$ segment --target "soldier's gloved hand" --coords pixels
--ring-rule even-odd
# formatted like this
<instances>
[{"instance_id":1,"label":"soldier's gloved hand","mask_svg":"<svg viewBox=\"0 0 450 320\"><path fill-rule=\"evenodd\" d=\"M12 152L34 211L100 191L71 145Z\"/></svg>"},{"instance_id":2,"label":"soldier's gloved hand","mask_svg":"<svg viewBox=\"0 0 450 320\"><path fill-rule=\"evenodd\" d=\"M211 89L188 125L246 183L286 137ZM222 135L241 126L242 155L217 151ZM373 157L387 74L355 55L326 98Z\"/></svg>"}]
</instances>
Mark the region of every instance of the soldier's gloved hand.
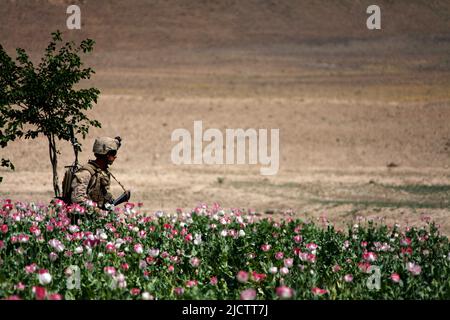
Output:
<instances>
[{"instance_id":1,"label":"soldier's gloved hand","mask_svg":"<svg viewBox=\"0 0 450 320\"><path fill-rule=\"evenodd\" d=\"M114 205L114 200L110 200L110 201L104 203L104 209L107 210L111 211L114 210L115 206Z\"/></svg>"}]
</instances>

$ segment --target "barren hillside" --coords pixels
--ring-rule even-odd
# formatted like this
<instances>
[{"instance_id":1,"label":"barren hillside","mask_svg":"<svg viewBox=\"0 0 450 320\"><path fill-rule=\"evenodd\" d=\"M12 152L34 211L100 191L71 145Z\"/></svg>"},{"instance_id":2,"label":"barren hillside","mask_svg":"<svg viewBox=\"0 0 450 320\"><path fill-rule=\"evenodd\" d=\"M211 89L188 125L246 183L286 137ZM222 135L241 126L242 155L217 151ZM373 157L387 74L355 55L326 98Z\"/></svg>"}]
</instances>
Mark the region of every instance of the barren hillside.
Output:
<instances>
[{"instance_id":1,"label":"barren hillside","mask_svg":"<svg viewBox=\"0 0 450 320\"><path fill-rule=\"evenodd\" d=\"M102 92L99 103L91 113L103 124L102 130L93 130L86 141L82 161L91 157L90 147L96 135L123 135L124 145L113 168L126 185L133 189L133 201L144 201L149 209L191 207L201 201L208 202L219 201L223 206L252 207L259 210L292 208L299 212L317 215L326 213L343 223L358 215L370 216L375 214L408 223L420 221L421 214L430 214L450 232L448 170L450 151L450 1L378 1L382 11L382 31L369 31L366 27L366 9L373 1L256 1L176 1L170 0L78 1L82 14L82 30L66 30L66 7L75 1L51 0L0 0L0 43L12 54L15 47L24 47L36 60L49 40L51 32L60 29L65 39L79 40L89 37L97 41L94 53L85 61L98 72L88 85L97 86ZM258 166L175 166L170 162L171 132L179 127L191 130L194 120L202 120L206 128L280 128L280 170L277 176L261 177ZM38 139L34 141L16 141L0 152L15 162L17 170L13 173L0 169L5 179L0 186L0 195L20 199L48 201L51 197L51 182L46 140ZM69 145L61 143L61 167L73 161Z\"/></svg>"}]
</instances>

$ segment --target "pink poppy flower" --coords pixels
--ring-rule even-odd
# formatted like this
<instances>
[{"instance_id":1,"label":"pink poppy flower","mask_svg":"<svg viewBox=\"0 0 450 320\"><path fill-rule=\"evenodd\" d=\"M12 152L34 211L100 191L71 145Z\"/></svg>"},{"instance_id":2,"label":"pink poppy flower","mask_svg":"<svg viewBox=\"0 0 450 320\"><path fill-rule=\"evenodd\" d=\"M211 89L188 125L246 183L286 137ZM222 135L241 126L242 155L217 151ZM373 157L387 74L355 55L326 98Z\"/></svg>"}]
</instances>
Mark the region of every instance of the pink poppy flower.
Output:
<instances>
[{"instance_id":1,"label":"pink poppy flower","mask_svg":"<svg viewBox=\"0 0 450 320\"><path fill-rule=\"evenodd\" d=\"M55 199L54 202L55 206L59 207L63 207L65 205L64 201L59 199Z\"/></svg>"},{"instance_id":2,"label":"pink poppy flower","mask_svg":"<svg viewBox=\"0 0 450 320\"><path fill-rule=\"evenodd\" d=\"M55 251L59 253L64 251L65 250L65 246L59 240L55 239L50 239L48 243L51 247L55 249Z\"/></svg>"},{"instance_id":3,"label":"pink poppy flower","mask_svg":"<svg viewBox=\"0 0 450 320\"><path fill-rule=\"evenodd\" d=\"M412 241L411 238L406 237L400 241L401 245L404 246L410 246Z\"/></svg>"},{"instance_id":4,"label":"pink poppy flower","mask_svg":"<svg viewBox=\"0 0 450 320\"><path fill-rule=\"evenodd\" d=\"M4 209L2 210L9 211L13 209L13 205L11 203L8 203L4 204L2 208Z\"/></svg>"},{"instance_id":5,"label":"pink poppy flower","mask_svg":"<svg viewBox=\"0 0 450 320\"><path fill-rule=\"evenodd\" d=\"M26 286L21 282L18 283L18 284L14 286L15 289L19 291L23 291L24 290Z\"/></svg>"},{"instance_id":6,"label":"pink poppy flower","mask_svg":"<svg viewBox=\"0 0 450 320\"><path fill-rule=\"evenodd\" d=\"M284 255L283 252L277 252L275 255L275 259L279 260L283 259Z\"/></svg>"},{"instance_id":7,"label":"pink poppy flower","mask_svg":"<svg viewBox=\"0 0 450 320\"><path fill-rule=\"evenodd\" d=\"M180 287L176 287L175 289L174 287L174 294L180 296L184 293L184 288Z\"/></svg>"},{"instance_id":8,"label":"pink poppy flower","mask_svg":"<svg viewBox=\"0 0 450 320\"><path fill-rule=\"evenodd\" d=\"M285 275L289 274L289 269L285 267L281 267L283 268L280 268L280 274Z\"/></svg>"},{"instance_id":9,"label":"pink poppy flower","mask_svg":"<svg viewBox=\"0 0 450 320\"><path fill-rule=\"evenodd\" d=\"M105 247L106 251L106 252L110 253L115 251L116 249L115 245L112 243L107 243Z\"/></svg>"},{"instance_id":10,"label":"pink poppy flower","mask_svg":"<svg viewBox=\"0 0 450 320\"><path fill-rule=\"evenodd\" d=\"M159 255L160 251L159 249L153 248L149 250L149 255L152 257L157 257Z\"/></svg>"},{"instance_id":11,"label":"pink poppy flower","mask_svg":"<svg viewBox=\"0 0 450 320\"><path fill-rule=\"evenodd\" d=\"M307 245L306 243L306 248L311 251L313 251L317 249L318 247L318 245L314 243L308 243Z\"/></svg>"},{"instance_id":12,"label":"pink poppy flower","mask_svg":"<svg viewBox=\"0 0 450 320\"><path fill-rule=\"evenodd\" d=\"M346 274L344 277L344 281L348 283L353 281L353 275L350 274Z\"/></svg>"},{"instance_id":13,"label":"pink poppy flower","mask_svg":"<svg viewBox=\"0 0 450 320\"><path fill-rule=\"evenodd\" d=\"M195 268L197 268L200 264L200 259L196 257L192 257L190 260L190 264Z\"/></svg>"},{"instance_id":14,"label":"pink poppy flower","mask_svg":"<svg viewBox=\"0 0 450 320\"><path fill-rule=\"evenodd\" d=\"M210 279L210 284L214 286L217 285L218 281L218 278L216 276L212 276Z\"/></svg>"},{"instance_id":15,"label":"pink poppy flower","mask_svg":"<svg viewBox=\"0 0 450 320\"><path fill-rule=\"evenodd\" d=\"M412 262L408 262L406 268L407 266L407 270L413 275L419 275L421 272L421 267L419 265Z\"/></svg>"},{"instance_id":16,"label":"pink poppy flower","mask_svg":"<svg viewBox=\"0 0 450 320\"><path fill-rule=\"evenodd\" d=\"M136 296L140 294L141 290L138 288L133 288L130 290L130 294L134 296Z\"/></svg>"},{"instance_id":17,"label":"pink poppy flower","mask_svg":"<svg viewBox=\"0 0 450 320\"><path fill-rule=\"evenodd\" d=\"M256 272L252 272L252 277L253 281L258 282L260 282L264 280L267 276L266 274L260 274Z\"/></svg>"},{"instance_id":18,"label":"pink poppy flower","mask_svg":"<svg viewBox=\"0 0 450 320\"><path fill-rule=\"evenodd\" d=\"M404 255L412 255L413 251L414 250L410 247L405 247L407 248L402 247L401 250L401 254Z\"/></svg>"},{"instance_id":19,"label":"pink poppy flower","mask_svg":"<svg viewBox=\"0 0 450 320\"><path fill-rule=\"evenodd\" d=\"M93 263L91 262L86 262L85 264L85 268L89 271L93 271L94 267Z\"/></svg>"},{"instance_id":20,"label":"pink poppy flower","mask_svg":"<svg viewBox=\"0 0 450 320\"><path fill-rule=\"evenodd\" d=\"M51 294L48 297L49 300L61 300L63 299L62 295L55 293Z\"/></svg>"},{"instance_id":21,"label":"pink poppy flower","mask_svg":"<svg viewBox=\"0 0 450 320\"><path fill-rule=\"evenodd\" d=\"M110 266L108 266L104 267L104 269L105 274L106 274L110 276L114 276L116 273L116 269L114 267Z\"/></svg>"},{"instance_id":22,"label":"pink poppy flower","mask_svg":"<svg viewBox=\"0 0 450 320\"><path fill-rule=\"evenodd\" d=\"M190 288L198 285L198 281L196 280L188 280L186 283L186 287Z\"/></svg>"},{"instance_id":23,"label":"pink poppy flower","mask_svg":"<svg viewBox=\"0 0 450 320\"><path fill-rule=\"evenodd\" d=\"M311 253L306 252L304 253L300 252L299 255L300 260L305 261L312 263L315 263L316 261L316 255Z\"/></svg>"},{"instance_id":24,"label":"pink poppy flower","mask_svg":"<svg viewBox=\"0 0 450 320\"><path fill-rule=\"evenodd\" d=\"M64 252L64 256L67 257L71 257L73 254L73 252L69 250L68 250Z\"/></svg>"},{"instance_id":25,"label":"pink poppy flower","mask_svg":"<svg viewBox=\"0 0 450 320\"><path fill-rule=\"evenodd\" d=\"M357 264L359 265L358 266L361 271L367 273L368 269L370 268L371 264L367 262L361 262Z\"/></svg>"},{"instance_id":26,"label":"pink poppy flower","mask_svg":"<svg viewBox=\"0 0 450 320\"><path fill-rule=\"evenodd\" d=\"M47 294L45 287L33 286L32 289L32 291L35 295L35 299L38 300L44 300Z\"/></svg>"},{"instance_id":27,"label":"pink poppy flower","mask_svg":"<svg viewBox=\"0 0 450 320\"><path fill-rule=\"evenodd\" d=\"M338 272L342 269L341 266L337 265L335 265L332 267L332 271L336 273L337 272Z\"/></svg>"},{"instance_id":28,"label":"pink poppy flower","mask_svg":"<svg viewBox=\"0 0 450 320\"><path fill-rule=\"evenodd\" d=\"M53 252L50 252L49 255L49 260L52 262L56 261L58 257L57 253Z\"/></svg>"},{"instance_id":29,"label":"pink poppy flower","mask_svg":"<svg viewBox=\"0 0 450 320\"><path fill-rule=\"evenodd\" d=\"M276 294L279 298L284 299L288 299L292 298L294 294L294 290L293 289L286 286L281 286L276 288Z\"/></svg>"},{"instance_id":30,"label":"pink poppy flower","mask_svg":"<svg viewBox=\"0 0 450 320\"><path fill-rule=\"evenodd\" d=\"M149 272L151 271L145 270L144 269L143 274L144 279L148 280L149 277L151 273Z\"/></svg>"},{"instance_id":31,"label":"pink poppy flower","mask_svg":"<svg viewBox=\"0 0 450 320\"><path fill-rule=\"evenodd\" d=\"M134 251L138 254L142 254L144 251L142 244L135 244L134 247Z\"/></svg>"},{"instance_id":32,"label":"pink poppy flower","mask_svg":"<svg viewBox=\"0 0 450 320\"><path fill-rule=\"evenodd\" d=\"M41 234L41 229L40 231L39 227L35 226L31 226L29 229L32 234L37 237Z\"/></svg>"},{"instance_id":33,"label":"pink poppy flower","mask_svg":"<svg viewBox=\"0 0 450 320\"><path fill-rule=\"evenodd\" d=\"M68 232L75 233L79 232L79 227L75 225L70 225L68 229L70 231Z\"/></svg>"},{"instance_id":34,"label":"pink poppy flower","mask_svg":"<svg viewBox=\"0 0 450 320\"><path fill-rule=\"evenodd\" d=\"M247 282L249 277L247 272L241 270L241 271L238 272L236 276L237 280L241 283L245 283Z\"/></svg>"},{"instance_id":35,"label":"pink poppy flower","mask_svg":"<svg viewBox=\"0 0 450 320\"><path fill-rule=\"evenodd\" d=\"M390 277L393 282L398 283L399 283L401 279L399 274L397 273L392 273Z\"/></svg>"},{"instance_id":36,"label":"pink poppy flower","mask_svg":"<svg viewBox=\"0 0 450 320\"><path fill-rule=\"evenodd\" d=\"M271 267L269 270L270 273L272 274L276 274L278 272L278 268L276 267Z\"/></svg>"},{"instance_id":37,"label":"pink poppy flower","mask_svg":"<svg viewBox=\"0 0 450 320\"><path fill-rule=\"evenodd\" d=\"M249 289L243 290L240 295L240 299L243 300L254 300L256 297L256 290L251 288Z\"/></svg>"},{"instance_id":38,"label":"pink poppy flower","mask_svg":"<svg viewBox=\"0 0 450 320\"><path fill-rule=\"evenodd\" d=\"M176 256L171 256L169 259L171 262L177 264L181 262L180 257L179 257L175 255Z\"/></svg>"},{"instance_id":39,"label":"pink poppy flower","mask_svg":"<svg viewBox=\"0 0 450 320\"><path fill-rule=\"evenodd\" d=\"M34 273L37 269L37 265L34 263L30 264L32 265L25 266L25 272L28 273Z\"/></svg>"},{"instance_id":40,"label":"pink poppy flower","mask_svg":"<svg viewBox=\"0 0 450 320\"><path fill-rule=\"evenodd\" d=\"M367 252L363 253L363 259L369 262L375 262L377 259L377 255L373 252Z\"/></svg>"},{"instance_id":41,"label":"pink poppy flower","mask_svg":"<svg viewBox=\"0 0 450 320\"><path fill-rule=\"evenodd\" d=\"M317 287L313 287L315 288L312 288L311 292L316 296L320 296L328 293L328 290L319 288Z\"/></svg>"},{"instance_id":42,"label":"pink poppy flower","mask_svg":"<svg viewBox=\"0 0 450 320\"><path fill-rule=\"evenodd\" d=\"M21 243L28 243L29 241L29 236L24 234L20 234L18 237L18 241Z\"/></svg>"}]
</instances>

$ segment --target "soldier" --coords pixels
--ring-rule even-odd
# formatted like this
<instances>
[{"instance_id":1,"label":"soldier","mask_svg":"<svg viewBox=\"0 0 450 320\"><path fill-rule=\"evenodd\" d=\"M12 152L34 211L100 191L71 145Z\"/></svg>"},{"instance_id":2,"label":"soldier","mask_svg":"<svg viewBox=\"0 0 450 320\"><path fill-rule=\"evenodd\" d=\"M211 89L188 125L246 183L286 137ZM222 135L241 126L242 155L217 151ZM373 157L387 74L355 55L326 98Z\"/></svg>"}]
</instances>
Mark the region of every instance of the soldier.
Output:
<instances>
[{"instance_id":1,"label":"soldier","mask_svg":"<svg viewBox=\"0 0 450 320\"><path fill-rule=\"evenodd\" d=\"M114 138L106 137L96 138L93 147L93 151L96 158L95 160L90 160L87 164L83 166L76 172L72 181L71 188L72 189L71 198L72 203L82 203L88 200L95 201L100 209L105 209L107 204L114 204L114 198L110 191L110 180L111 174L107 168L112 165L117 156L117 152L121 145L121 138L119 137ZM129 191L126 191L127 194L129 199Z\"/></svg>"}]
</instances>

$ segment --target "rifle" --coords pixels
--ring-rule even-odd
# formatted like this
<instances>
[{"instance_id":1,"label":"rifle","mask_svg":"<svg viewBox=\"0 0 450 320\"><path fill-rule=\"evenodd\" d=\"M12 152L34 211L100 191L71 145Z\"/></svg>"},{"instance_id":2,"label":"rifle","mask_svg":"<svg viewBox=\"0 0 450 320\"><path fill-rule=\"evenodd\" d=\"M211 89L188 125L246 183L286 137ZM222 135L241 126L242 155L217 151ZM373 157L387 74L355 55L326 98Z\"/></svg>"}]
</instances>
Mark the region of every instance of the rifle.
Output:
<instances>
[{"instance_id":1,"label":"rifle","mask_svg":"<svg viewBox=\"0 0 450 320\"><path fill-rule=\"evenodd\" d=\"M131 191L126 191L120 196L116 199L115 198L114 203L113 201L114 206L118 205L129 200L131 195Z\"/></svg>"},{"instance_id":2,"label":"rifle","mask_svg":"<svg viewBox=\"0 0 450 320\"><path fill-rule=\"evenodd\" d=\"M115 206L128 201L129 200L131 196L131 192L130 190L126 190L122 184L116 179L114 175L110 172L110 174L116 182L120 185L124 192L124 193L117 198L113 201L113 205Z\"/></svg>"}]
</instances>

